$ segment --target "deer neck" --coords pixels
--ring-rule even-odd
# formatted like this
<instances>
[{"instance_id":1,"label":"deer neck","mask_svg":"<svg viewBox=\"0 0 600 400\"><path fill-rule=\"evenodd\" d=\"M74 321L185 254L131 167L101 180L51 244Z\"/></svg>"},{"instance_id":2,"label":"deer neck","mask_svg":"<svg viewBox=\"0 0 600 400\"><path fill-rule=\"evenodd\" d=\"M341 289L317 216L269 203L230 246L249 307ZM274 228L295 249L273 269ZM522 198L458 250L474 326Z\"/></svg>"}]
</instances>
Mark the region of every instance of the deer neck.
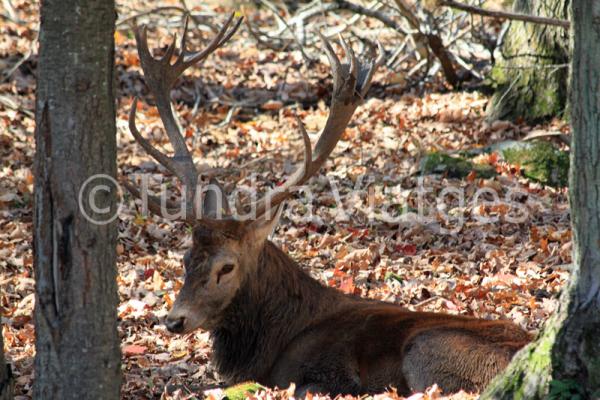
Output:
<instances>
[{"instance_id":1,"label":"deer neck","mask_svg":"<svg viewBox=\"0 0 600 400\"><path fill-rule=\"evenodd\" d=\"M213 360L220 374L231 383L247 380L260 380L269 372L277 356L291 341L296 335L315 322L332 312L332 304L343 305L345 297L341 292L325 287L306 273L288 256L271 242L267 242L260 256L256 270L241 287L232 302L224 312L221 326L212 332L214 353Z\"/></svg>"}]
</instances>

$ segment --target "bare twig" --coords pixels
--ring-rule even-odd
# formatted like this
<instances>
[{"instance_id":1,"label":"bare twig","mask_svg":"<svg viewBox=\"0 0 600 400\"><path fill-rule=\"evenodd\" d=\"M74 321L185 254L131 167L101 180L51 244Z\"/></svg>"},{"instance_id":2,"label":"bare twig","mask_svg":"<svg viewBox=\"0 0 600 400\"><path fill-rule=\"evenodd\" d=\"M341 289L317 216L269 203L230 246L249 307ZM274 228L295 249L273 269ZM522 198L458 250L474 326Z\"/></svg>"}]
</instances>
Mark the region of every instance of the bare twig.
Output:
<instances>
[{"instance_id":1,"label":"bare twig","mask_svg":"<svg viewBox=\"0 0 600 400\"><path fill-rule=\"evenodd\" d=\"M197 28L203 31L210 31L214 33L217 33L219 29L217 26L210 22L209 18L212 18L212 14L208 12L192 12L187 6L183 0L180 2L183 6L161 6L148 10L138 12L124 17L116 22L116 26L117 30L125 30L129 29L132 22L135 24L139 18L142 18L154 14L164 14L175 15L179 14L182 18L189 17Z\"/></svg>"},{"instance_id":2,"label":"bare twig","mask_svg":"<svg viewBox=\"0 0 600 400\"><path fill-rule=\"evenodd\" d=\"M410 69L406 76L406 78L412 77L411 76L414 74L422 67L428 62L426 58L424 58L412 68Z\"/></svg>"},{"instance_id":3,"label":"bare twig","mask_svg":"<svg viewBox=\"0 0 600 400\"><path fill-rule=\"evenodd\" d=\"M394 0L399 12L409 23L413 29L419 29L420 23L418 19L411 10L409 5L403 0Z\"/></svg>"},{"instance_id":4,"label":"bare twig","mask_svg":"<svg viewBox=\"0 0 600 400\"><path fill-rule=\"evenodd\" d=\"M246 17L244 20L247 30L250 34L257 42L258 44L275 51L284 51L288 47L289 43L283 43L275 44L272 42L274 38L255 29L251 26L250 18ZM265 35L269 40L262 39L262 35ZM281 42L283 42L283 39L277 38Z\"/></svg>"},{"instance_id":5,"label":"bare twig","mask_svg":"<svg viewBox=\"0 0 600 400\"><path fill-rule=\"evenodd\" d=\"M31 41L30 46L26 52L4 75L0 81L1 82L7 81L16 70L25 62L30 58L33 52L33 48L36 46L37 40L38 38L36 33L36 37Z\"/></svg>"},{"instance_id":6,"label":"bare twig","mask_svg":"<svg viewBox=\"0 0 600 400\"><path fill-rule=\"evenodd\" d=\"M164 12L168 12L172 11L181 13L186 15L187 10L182 7L176 6L161 6L129 16L126 17L116 22L116 26L120 26L127 23L148 15Z\"/></svg>"},{"instance_id":7,"label":"bare twig","mask_svg":"<svg viewBox=\"0 0 600 400\"><path fill-rule=\"evenodd\" d=\"M453 54L456 62L465 69L465 70L476 78L481 80L484 79L484 76L474 70L472 66L470 65L459 56L455 54Z\"/></svg>"},{"instance_id":8,"label":"bare twig","mask_svg":"<svg viewBox=\"0 0 600 400\"><path fill-rule=\"evenodd\" d=\"M2 4L4 9L6 12L4 13L0 13L0 17L2 17L12 22L20 25L26 23L26 21L21 20L18 16L11 1L9 0L2 0Z\"/></svg>"},{"instance_id":9,"label":"bare twig","mask_svg":"<svg viewBox=\"0 0 600 400\"><path fill-rule=\"evenodd\" d=\"M235 114L239 109L239 106L233 106L231 107L230 107L226 116L224 120L217 124L215 125L219 128L222 128L229 125L232 119Z\"/></svg>"},{"instance_id":10,"label":"bare twig","mask_svg":"<svg viewBox=\"0 0 600 400\"><path fill-rule=\"evenodd\" d=\"M443 297L439 296L436 295L422 301L414 305L414 308L418 309L423 307L428 304L434 302L438 300L445 300Z\"/></svg>"},{"instance_id":11,"label":"bare twig","mask_svg":"<svg viewBox=\"0 0 600 400\"><path fill-rule=\"evenodd\" d=\"M315 6L302 9L294 16L290 19L289 24L292 25L296 24L300 21L304 21L309 19L315 16L320 15L329 11L337 10L340 7L335 3L320 3Z\"/></svg>"},{"instance_id":12,"label":"bare twig","mask_svg":"<svg viewBox=\"0 0 600 400\"><path fill-rule=\"evenodd\" d=\"M26 22L22 20L16 19L15 19L12 17L7 13L0 13L0 19L6 19L6 20L19 25L25 24Z\"/></svg>"},{"instance_id":13,"label":"bare twig","mask_svg":"<svg viewBox=\"0 0 600 400\"><path fill-rule=\"evenodd\" d=\"M461 3L453 0L439 0L440 5L458 9L471 13L494 18L503 18L507 19L546 25L557 26L569 29L570 25L569 21L561 19L536 16L511 12L487 10L482 8Z\"/></svg>"},{"instance_id":14,"label":"bare twig","mask_svg":"<svg viewBox=\"0 0 600 400\"><path fill-rule=\"evenodd\" d=\"M189 15L192 19L196 26L197 27L198 27L203 24L197 16L193 14L187 5L186 1L184 0L178 0L181 5L181 6L185 11L186 15ZM208 26L214 31L212 32L216 32L219 30L214 25L210 24L211 25L206 25Z\"/></svg>"},{"instance_id":15,"label":"bare twig","mask_svg":"<svg viewBox=\"0 0 600 400\"><path fill-rule=\"evenodd\" d=\"M340 9L351 11L360 14L376 19L380 21L385 25L405 35L409 34L401 25L392 19L382 12L372 9L367 8L363 6L350 2L346 0L336 0L335 3L338 7Z\"/></svg>"},{"instance_id":16,"label":"bare twig","mask_svg":"<svg viewBox=\"0 0 600 400\"><path fill-rule=\"evenodd\" d=\"M340 7L335 3L323 3L320 1L314 1L314 2L300 9L288 22L288 24L298 26L302 29L304 29L304 22L316 16L321 16L330 11L340 10ZM359 19L365 17L363 14L355 13L352 18L348 19L339 18L340 20L341 26L332 26L321 32L327 38L332 38L338 35L354 25ZM377 10L385 6L380 1L374 0L372 3L366 6L367 9L372 9ZM305 43L311 44L319 40L315 38L309 37ZM274 33L275 36L282 34L284 30L280 30ZM268 36L273 38L273 34Z\"/></svg>"},{"instance_id":17,"label":"bare twig","mask_svg":"<svg viewBox=\"0 0 600 400\"><path fill-rule=\"evenodd\" d=\"M361 18L368 17L363 14L355 13L350 19L346 18L337 18L340 22L340 26L336 27L332 27L326 30L323 34L325 37L330 38L336 36L350 28L352 28ZM366 6L366 8L377 12L380 8L384 7L384 4L377 0L375 0ZM354 31L353 35L358 37ZM361 38L358 42L362 42Z\"/></svg>"},{"instance_id":18,"label":"bare twig","mask_svg":"<svg viewBox=\"0 0 600 400\"><path fill-rule=\"evenodd\" d=\"M288 29L294 40L298 46L304 60L309 64L313 63L313 59L306 54L304 47L302 43L294 31L284 18L279 15L279 10L271 3L267 0L260 0L261 3L271 10L276 18Z\"/></svg>"},{"instance_id":19,"label":"bare twig","mask_svg":"<svg viewBox=\"0 0 600 400\"><path fill-rule=\"evenodd\" d=\"M23 113L25 115L30 118L34 118L34 113L24 107L11 98L11 97L3 95L0 95L0 106L2 106L15 111Z\"/></svg>"}]
</instances>

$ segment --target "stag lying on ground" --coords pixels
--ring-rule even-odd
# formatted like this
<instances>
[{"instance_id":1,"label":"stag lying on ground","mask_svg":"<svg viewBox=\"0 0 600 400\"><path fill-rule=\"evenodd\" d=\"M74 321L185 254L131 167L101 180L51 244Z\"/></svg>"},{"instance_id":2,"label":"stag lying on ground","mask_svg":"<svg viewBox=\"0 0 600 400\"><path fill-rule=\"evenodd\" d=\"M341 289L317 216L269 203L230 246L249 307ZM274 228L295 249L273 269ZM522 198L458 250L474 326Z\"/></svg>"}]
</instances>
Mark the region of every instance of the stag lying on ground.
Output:
<instances>
[{"instance_id":1,"label":"stag lying on ground","mask_svg":"<svg viewBox=\"0 0 600 400\"><path fill-rule=\"evenodd\" d=\"M214 349L213 361L221 375L230 383L252 380L270 386L287 387L294 381L299 396L309 392L336 394L356 394L380 392L391 386L403 394L424 389L436 383L446 392L480 390L508 364L513 354L531 339L527 333L509 321L490 321L461 316L407 311L397 305L350 296L322 285L306 273L286 254L267 239L277 223L282 203L290 194L292 188L305 182L320 169L342 134L354 111L369 88L372 76L381 59L358 60L344 41L345 62L341 63L327 40L323 39L325 52L330 60L334 83L330 114L313 153L308 136L299 121L299 128L305 143L304 163L288 181L254 204L258 217L249 221L209 218L229 209L222 189L208 192L203 200L203 214L197 216L190 207L188 219L195 224L192 246L184 258L186 272L184 284L165 322L169 331L185 334L199 328L211 331ZM136 35L142 67L175 152L175 157L168 157L157 150L139 134L135 126L135 103L131 111L130 127L135 138L154 158L183 181L188 205L193 203L196 185L200 180L169 102L169 90L179 75L189 66L201 60L231 37L239 25L232 16L205 51L186 56L184 32L181 54L171 66L170 61L175 49L173 44L162 59L155 59L150 55L144 28L138 29ZM150 200L150 210L160 210L154 198ZM129 184L133 194L140 194Z\"/></svg>"}]
</instances>

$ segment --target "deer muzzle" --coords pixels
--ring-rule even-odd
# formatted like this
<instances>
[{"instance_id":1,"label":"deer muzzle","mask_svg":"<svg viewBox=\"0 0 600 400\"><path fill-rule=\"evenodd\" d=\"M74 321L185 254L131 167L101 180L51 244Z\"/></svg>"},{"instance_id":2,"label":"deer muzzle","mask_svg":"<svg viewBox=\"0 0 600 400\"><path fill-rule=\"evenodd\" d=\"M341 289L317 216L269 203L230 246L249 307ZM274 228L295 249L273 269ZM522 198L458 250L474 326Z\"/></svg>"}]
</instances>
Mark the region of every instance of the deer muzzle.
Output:
<instances>
[{"instance_id":1,"label":"deer muzzle","mask_svg":"<svg viewBox=\"0 0 600 400\"><path fill-rule=\"evenodd\" d=\"M182 317L172 317L169 315L166 319L165 324L169 332L173 333L177 333L179 334L184 332L185 328L185 317L181 316Z\"/></svg>"}]
</instances>

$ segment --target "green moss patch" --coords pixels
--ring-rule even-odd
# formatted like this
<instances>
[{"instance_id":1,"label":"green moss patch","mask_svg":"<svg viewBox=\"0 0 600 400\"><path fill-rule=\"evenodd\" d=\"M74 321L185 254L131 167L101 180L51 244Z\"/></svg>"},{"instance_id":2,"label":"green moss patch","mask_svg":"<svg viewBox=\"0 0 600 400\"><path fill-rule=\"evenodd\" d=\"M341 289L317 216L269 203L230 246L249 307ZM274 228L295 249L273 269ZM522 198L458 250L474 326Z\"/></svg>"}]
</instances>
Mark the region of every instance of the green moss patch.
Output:
<instances>
[{"instance_id":1,"label":"green moss patch","mask_svg":"<svg viewBox=\"0 0 600 400\"><path fill-rule=\"evenodd\" d=\"M245 382L240 384L230 387L224 390L224 399L233 400L242 400L249 396L247 395L252 395L261 390L265 388L259 384L255 382Z\"/></svg>"},{"instance_id":2,"label":"green moss patch","mask_svg":"<svg viewBox=\"0 0 600 400\"><path fill-rule=\"evenodd\" d=\"M517 146L510 147L502 150L502 154L506 161L512 164L519 165L523 171L523 175L533 180L550 186L559 187L566 187L568 184L569 156L568 152L557 149L549 142L541 141L526 143L521 143Z\"/></svg>"},{"instance_id":3,"label":"green moss patch","mask_svg":"<svg viewBox=\"0 0 600 400\"><path fill-rule=\"evenodd\" d=\"M420 170L422 174L444 174L451 178L463 178L467 176L473 171L475 172L477 177L484 178L489 178L496 175L495 168L488 165L482 165L476 164L465 158L457 156L453 156L446 154L437 152L433 152L424 157L421 161Z\"/></svg>"}]
</instances>

